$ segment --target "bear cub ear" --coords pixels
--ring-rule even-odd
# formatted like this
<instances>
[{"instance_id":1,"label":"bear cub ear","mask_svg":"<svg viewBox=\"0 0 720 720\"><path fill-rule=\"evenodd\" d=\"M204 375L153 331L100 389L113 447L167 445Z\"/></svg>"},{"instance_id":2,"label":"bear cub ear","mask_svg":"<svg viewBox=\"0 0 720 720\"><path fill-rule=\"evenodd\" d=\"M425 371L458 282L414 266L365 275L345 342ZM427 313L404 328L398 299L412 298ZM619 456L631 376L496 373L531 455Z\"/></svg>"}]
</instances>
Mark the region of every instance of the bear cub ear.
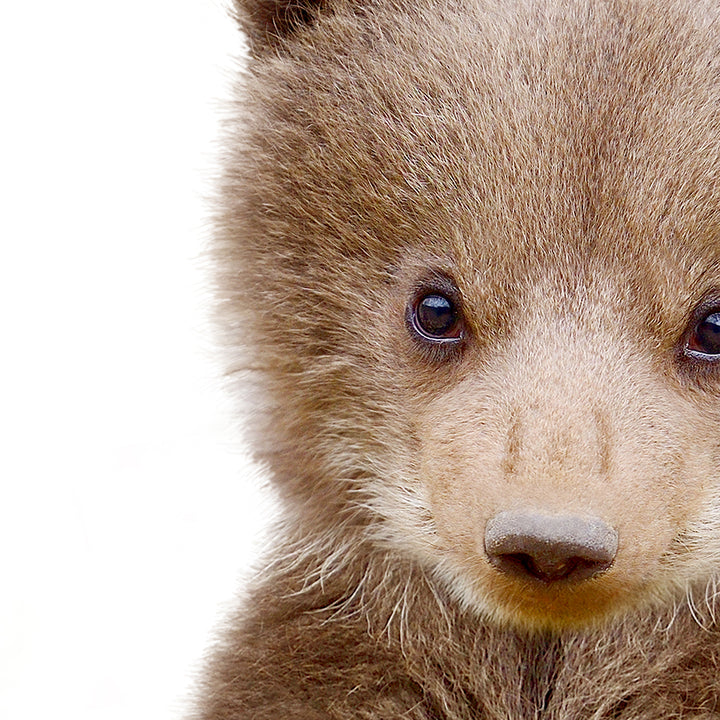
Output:
<instances>
[{"instance_id":1,"label":"bear cub ear","mask_svg":"<svg viewBox=\"0 0 720 720\"><path fill-rule=\"evenodd\" d=\"M331 4L334 0L234 0L234 14L241 28L248 38L251 54L256 56L273 47L302 27L312 24L318 12Z\"/></svg>"}]
</instances>

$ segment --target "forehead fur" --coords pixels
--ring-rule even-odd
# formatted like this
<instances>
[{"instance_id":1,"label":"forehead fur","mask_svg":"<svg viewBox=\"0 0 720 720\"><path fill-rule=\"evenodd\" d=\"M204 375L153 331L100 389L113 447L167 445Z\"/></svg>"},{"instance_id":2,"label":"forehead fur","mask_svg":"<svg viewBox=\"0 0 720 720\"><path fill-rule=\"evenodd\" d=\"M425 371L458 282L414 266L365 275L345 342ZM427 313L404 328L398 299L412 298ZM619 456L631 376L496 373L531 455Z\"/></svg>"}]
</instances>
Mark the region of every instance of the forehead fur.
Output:
<instances>
[{"instance_id":1,"label":"forehead fur","mask_svg":"<svg viewBox=\"0 0 720 720\"><path fill-rule=\"evenodd\" d=\"M349 251L375 239L384 247L429 236L434 249L440 235L473 243L469 252L487 252L510 235L521 252L530 247L586 249L611 232L618 242L602 242L603 248L619 247L628 235L657 230L665 219L694 223L715 230L720 140L717 12L701 3L662 3L662 10L649 12L649 2L488 2L469 3L422 0L407 7L378 0L371 14L341 5L292 37L279 52L252 63L248 85L254 129L249 141L259 157L251 170L267 213L300 222L309 237L339 238ZM267 206L282 198L282 207Z\"/></svg>"}]
</instances>

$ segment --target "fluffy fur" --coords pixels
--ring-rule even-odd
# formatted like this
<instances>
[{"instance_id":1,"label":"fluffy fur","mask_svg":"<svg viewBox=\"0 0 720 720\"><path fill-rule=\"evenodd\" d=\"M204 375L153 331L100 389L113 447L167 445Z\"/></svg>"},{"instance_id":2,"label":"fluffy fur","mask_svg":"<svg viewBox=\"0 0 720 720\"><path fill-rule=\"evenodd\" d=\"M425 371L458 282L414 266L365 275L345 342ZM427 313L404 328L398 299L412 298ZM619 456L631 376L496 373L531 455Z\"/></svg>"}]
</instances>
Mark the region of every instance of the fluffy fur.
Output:
<instances>
[{"instance_id":1,"label":"fluffy fur","mask_svg":"<svg viewBox=\"0 0 720 720\"><path fill-rule=\"evenodd\" d=\"M198 718L204 720L352 718L462 720L720 718L720 632L717 591L720 568L720 362L685 352L698 312L720 306L720 8L701 0L341 0L299 4L275 0L240 0L236 12L252 48L249 67L239 83L237 121L230 138L216 253L223 320L231 348L231 376L251 377L257 411L251 421L254 446L280 496L284 514L273 550L213 658ZM600 517L617 531L620 547L610 570L582 583L540 583L499 572L485 557L482 537L489 519L504 511L526 510ZM414 297L452 285L466 333L453 349L420 340L407 319Z\"/></svg>"}]
</instances>

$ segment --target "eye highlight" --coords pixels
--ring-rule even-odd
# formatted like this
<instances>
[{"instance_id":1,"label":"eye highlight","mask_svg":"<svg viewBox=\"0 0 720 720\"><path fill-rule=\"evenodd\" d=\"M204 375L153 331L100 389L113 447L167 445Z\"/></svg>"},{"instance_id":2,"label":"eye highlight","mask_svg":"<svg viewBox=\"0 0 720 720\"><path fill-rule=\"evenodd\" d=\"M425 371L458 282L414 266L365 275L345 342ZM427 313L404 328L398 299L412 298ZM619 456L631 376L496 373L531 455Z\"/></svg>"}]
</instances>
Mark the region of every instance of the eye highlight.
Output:
<instances>
[{"instance_id":1,"label":"eye highlight","mask_svg":"<svg viewBox=\"0 0 720 720\"><path fill-rule=\"evenodd\" d=\"M455 300L446 293L433 291L418 296L409 308L409 325L419 338L430 343L457 343L463 339L463 327L462 316Z\"/></svg>"},{"instance_id":2,"label":"eye highlight","mask_svg":"<svg viewBox=\"0 0 720 720\"><path fill-rule=\"evenodd\" d=\"M692 357L711 361L720 360L720 308L716 307L709 312L703 313L698 319L693 327L685 346L685 352Z\"/></svg>"}]
</instances>

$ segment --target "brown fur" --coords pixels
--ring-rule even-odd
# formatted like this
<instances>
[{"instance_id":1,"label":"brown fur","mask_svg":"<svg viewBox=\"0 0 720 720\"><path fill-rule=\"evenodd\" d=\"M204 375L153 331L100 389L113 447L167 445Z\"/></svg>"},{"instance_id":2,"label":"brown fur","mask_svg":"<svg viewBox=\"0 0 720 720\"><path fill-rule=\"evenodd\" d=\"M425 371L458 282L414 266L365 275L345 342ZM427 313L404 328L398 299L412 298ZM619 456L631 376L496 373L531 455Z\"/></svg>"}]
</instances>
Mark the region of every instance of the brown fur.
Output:
<instances>
[{"instance_id":1,"label":"brown fur","mask_svg":"<svg viewBox=\"0 0 720 720\"><path fill-rule=\"evenodd\" d=\"M692 0L337 0L301 5L273 0L240 0L237 11L253 55L239 88L238 124L231 134L217 252L221 295L234 372L253 380L258 411L252 419L256 454L267 466L284 507L276 545L212 662L199 717L203 720L348 718L623 719L720 718L720 629L716 588L720 577L720 362L692 359L683 350L699 306L720 307L720 10L714 3ZM599 516L617 531L620 549L610 570L583 583L535 583L498 572L485 557L482 538L489 519L506 510ZM467 330L462 345L448 353L417 341L406 323L406 308L418 291L444 283L456 286Z\"/></svg>"}]
</instances>

